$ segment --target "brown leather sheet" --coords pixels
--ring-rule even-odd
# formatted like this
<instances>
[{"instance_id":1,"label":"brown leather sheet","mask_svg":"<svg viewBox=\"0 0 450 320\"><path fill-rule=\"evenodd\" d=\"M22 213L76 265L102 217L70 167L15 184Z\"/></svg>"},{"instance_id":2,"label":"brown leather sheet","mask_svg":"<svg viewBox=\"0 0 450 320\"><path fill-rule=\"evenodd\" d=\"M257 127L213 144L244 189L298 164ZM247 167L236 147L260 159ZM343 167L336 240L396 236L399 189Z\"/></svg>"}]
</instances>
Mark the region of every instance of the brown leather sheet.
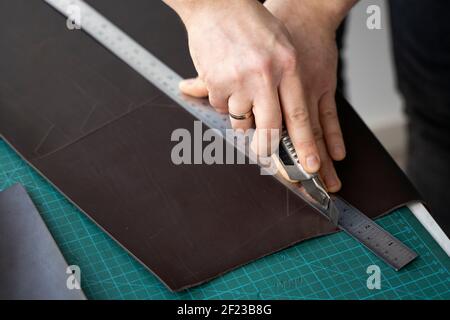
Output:
<instances>
[{"instance_id":1,"label":"brown leather sheet","mask_svg":"<svg viewBox=\"0 0 450 320\"><path fill-rule=\"evenodd\" d=\"M81 289L68 289L67 280L69 276L66 272L68 265L65 260L41 217L22 185L16 184L7 189L0 192L0 300L9 299L48 299L81 300L86 299Z\"/></svg>"},{"instance_id":2,"label":"brown leather sheet","mask_svg":"<svg viewBox=\"0 0 450 320\"><path fill-rule=\"evenodd\" d=\"M162 280L171 290L179 290L205 281L248 262L306 239L335 231L332 225L273 177L261 175L256 165L173 165L170 157L172 146L170 135L175 128L185 128L193 132L193 116L186 112L82 31L67 31L64 18L41 1L9 0L0 2L0 46L2 50L0 62L0 133L33 165L99 225ZM409 201L420 198L407 179L344 98L338 98L338 107L348 150L348 158L337 165L344 187L340 195L371 217L376 217ZM97 0L88 2L180 74L187 77L195 74L187 49L185 31L175 15L160 1Z\"/></svg>"}]
</instances>

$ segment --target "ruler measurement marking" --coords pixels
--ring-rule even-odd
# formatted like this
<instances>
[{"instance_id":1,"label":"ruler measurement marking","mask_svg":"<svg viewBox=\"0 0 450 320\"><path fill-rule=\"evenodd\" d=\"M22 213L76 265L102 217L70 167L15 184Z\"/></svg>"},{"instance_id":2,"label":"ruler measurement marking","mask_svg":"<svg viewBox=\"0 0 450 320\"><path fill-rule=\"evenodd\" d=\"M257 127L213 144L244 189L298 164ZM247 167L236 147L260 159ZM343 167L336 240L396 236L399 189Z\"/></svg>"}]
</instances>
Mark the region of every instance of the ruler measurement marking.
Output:
<instances>
[{"instance_id":1,"label":"ruler measurement marking","mask_svg":"<svg viewBox=\"0 0 450 320\"><path fill-rule=\"evenodd\" d=\"M71 4L80 7L82 29L103 45L151 83L167 95L183 108L211 128L219 129L224 139L228 140L225 134L225 130L231 127L228 116L219 114L204 101L189 98L180 93L178 86L181 77L148 51L82 0L43 0L68 17L67 9ZM386 262L397 270L413 260L417 255L398 240L358 210L348 205L339 198L335 198L344 209L339 220L339 227L373 252ZM300 196L304 201L309 202L303 195L290 184L278 177L275 177L283 184ZM233 144L232 140L228 142Z\"/></svg>"},{"instance_id":2,"label":"ruler measurement marking","mask_svg":"<svg viewBox=\"0 0 450 320\"><path fill-rule=\"evenodd\" d=\"M341 199L338 198L337 201L343 213L342 219L340 219L340 226L355 238L390 265L398 270L416 258L417 254L411 250L393 236L383 229L369 218L358 211L357 209L353 208ZM358 220L356 224L354 223L355 219Z\"/></svg>"}]
</instances>

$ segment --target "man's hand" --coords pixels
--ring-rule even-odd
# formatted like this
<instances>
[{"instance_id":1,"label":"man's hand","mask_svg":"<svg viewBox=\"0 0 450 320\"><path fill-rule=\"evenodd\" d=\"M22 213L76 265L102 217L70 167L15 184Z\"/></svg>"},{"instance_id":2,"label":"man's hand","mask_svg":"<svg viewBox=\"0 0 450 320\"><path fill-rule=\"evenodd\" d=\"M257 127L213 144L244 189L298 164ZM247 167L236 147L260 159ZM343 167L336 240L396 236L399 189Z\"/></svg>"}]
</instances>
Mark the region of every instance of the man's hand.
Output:
<instances>
[{"instance_id":1,"label":"man's hand","mask_svg":"<svg viewBox=\"0 0 450 320\"><path fill-rule=\"evenodd\" d=\"M214 0L172 1L165 1L179 13L186 26L188 32L190 52L199 76L197 82L187 81L180 85L183 92L196 96L204 96L208 94L211 105L222 113L230 112L238 115L253 110L254 118L243 120L231 119L233 128L246 130L256 124L257 145L264 146L268 136L257 133L264 129L281 129L283 111L285 121L303 166L310 172L316 172L320 166L319 152L314 137L310 122L308 109L301 85L298 69L297 55L287 30L265 7L255 0ZM265 154L265 150L258 149L259 153Z\"/></svg>"},{"instance_id":2,"label":"man's hand","mask_svg":"<svg viewBox=\"0 0 450 320\"><path fill-rule=\"evenodd\" d=\"M298 67L301 79L301 87L309 112L310 121L320 156L321 162L320 174L330 192L335 192L340 189L341 183L336 173L332 160L342 160L346 153L343 139L337 115L335 100L335 94L337 78L337 67L338 55L335 38L336 30L347 13L356 2L356 0L342 0L338 1L320 0L267 0L264 4L272 14L285 24L292 38L297 55Z\"/></svg>"},{"instance_id":3,"label":"man's hand","mask_svg":"<svg viewBox=\"0 0 450 320\"><path fill-rule=\"evenodd\" d=\"M331 159L340 160L345 157L345 149L337 117L334 96L336 81L337 52L334 37L335 30L340 21L337 15L338 10L329 10L330 16L318 16L322 8L313 1L326 5L320 0L270 0L265 3L266 9L255 0L198 0L186 1L166 0L181 16L188 30L190 51L199 77L181 82L180 87L184 93L199 97L209 96L210 104L220 112L240 114L253 110L257 133L259 129L279 129L283 118L302 165L309 173L319 170L330 192L335 192L341 187ZM246 129L254 126L253 119L241 120L231 120L234 128Z\"/></svg>"}]
</instances>

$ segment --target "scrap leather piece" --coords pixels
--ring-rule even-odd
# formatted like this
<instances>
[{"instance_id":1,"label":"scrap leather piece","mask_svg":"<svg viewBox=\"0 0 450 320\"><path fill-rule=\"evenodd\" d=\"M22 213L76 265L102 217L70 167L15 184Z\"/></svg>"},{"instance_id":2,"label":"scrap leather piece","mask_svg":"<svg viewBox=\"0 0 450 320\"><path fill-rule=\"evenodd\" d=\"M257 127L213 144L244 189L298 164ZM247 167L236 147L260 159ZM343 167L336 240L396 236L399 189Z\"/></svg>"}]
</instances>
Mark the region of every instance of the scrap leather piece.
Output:
<instances>
[{"instance_id":1,"label":"scrap leather piece","mask_svg":"<svg viewBox=\"0 0 450 320\"><path fill-rule=\"evenodd\" d=\"M13 0L0 3L0 42L3 58L0 62L0 133L33 165L71 200L171 289L177 291L201 283L248 262L292 245L303 240L337 231L330 223L290 190L271 176L262 176L256 165L173 165L170 156L174 143L169 140L174 129L186 128L193 134L193 117L83 32L67 30L64 17L42 2ZM348 151L347 158L336 165L344 186L340 195L373 219L405 203L421 199L408 180L345 99L338 96L337 101L341 123ZM161 2L145 1L96 0L89 3L182 76L196 75L187 48L185 31L176 15Z\"/></svg>"},{"instance_id":2,"label":"scrap leather piece","mask_svg":"<svg viewBox=\"0 0 450 320\"><path fill-rule=\"evenodd\" d=\"M85 300L86 298L80 289L68 289L66 279L70 276L66 273L68 265L61 253L40 215L23 187L18 183L0 193L0 300L9 299L13 300L32 299Z\"/></svg>"}]
</instances>

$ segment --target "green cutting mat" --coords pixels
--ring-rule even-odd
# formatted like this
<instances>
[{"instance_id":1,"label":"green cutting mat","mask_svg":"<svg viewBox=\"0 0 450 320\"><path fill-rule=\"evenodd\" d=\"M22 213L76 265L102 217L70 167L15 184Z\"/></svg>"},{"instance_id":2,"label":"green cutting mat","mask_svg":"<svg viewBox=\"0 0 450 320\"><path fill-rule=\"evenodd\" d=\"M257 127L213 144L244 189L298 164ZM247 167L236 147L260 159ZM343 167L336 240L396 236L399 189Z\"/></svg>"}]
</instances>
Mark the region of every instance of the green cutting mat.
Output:
<instances>
[{"instance_id":1,"label":"green cutting mat","mask_svg":"<svg viewBox=\"0 0 450 320\"><path fill-rule=\"evenodd\" d=\"M404 208L378 220L379 224L420 254L419 258L400 272L395 272L357 242L343 232L307 241L239 268L201 286L179 293L172 293L154 276L127 253L67 200L13 151L4 141L0 139L0 191L18 182L24 185L43 217L66 259L69 263L78 265L81 269L81 284L87 297L91 299L450 299L450 259L423 228L408 209ZM381 290L369 290L366 285L367 276L366 267L376 263L381 269Z\"/></svg>"}]
</instances>

